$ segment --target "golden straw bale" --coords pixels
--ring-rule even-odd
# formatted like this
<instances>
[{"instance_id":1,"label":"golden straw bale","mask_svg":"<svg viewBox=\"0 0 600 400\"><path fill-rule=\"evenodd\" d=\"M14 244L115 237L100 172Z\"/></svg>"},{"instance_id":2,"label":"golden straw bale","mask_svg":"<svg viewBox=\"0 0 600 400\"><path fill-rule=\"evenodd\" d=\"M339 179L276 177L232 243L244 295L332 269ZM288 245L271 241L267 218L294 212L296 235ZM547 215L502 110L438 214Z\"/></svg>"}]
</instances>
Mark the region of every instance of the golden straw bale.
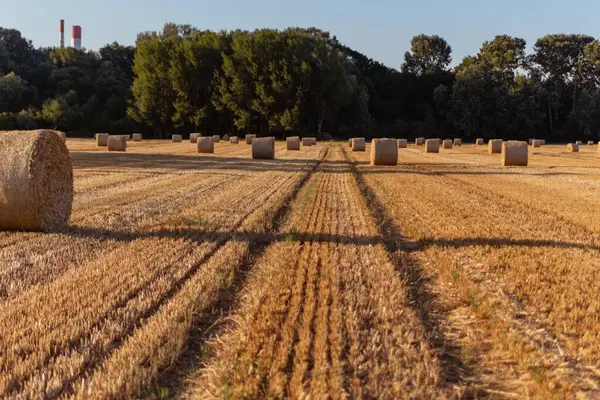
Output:
<instances>
[{"instance_id":1,"label":"golden straw bale","mask_svg":"<svg viewBox=\"0 0 600 400\"><path fill-rule=\"evenodd\" d=\"M108 139L108 151L126 151L126 138L122 135L110 135Z\"/></svg>"},{"instance_id":2,"label":"golden straw bale","mask_svg":"<svg viewBox=\"0 0 600 400\"><path fill-rule=\"evenodd\" d=\"M398 148L406 148L408 147L408 143L407 139L398 139Z\"/></svg>"},{"instance_id":3,"label":"golden straw bale","mask_svg":"<svg viewBox=\"0 0 600 400\"><path fill-rule=\"evenodd\" d=\"M239 137L235 136L231 136L229 140L231 144L238 144L239 142Z\"/></svg>"},{"instance_id":4,"label":"golden straw bale","mask_svg":"<svg viewBox=\"0 0 600 400\"><path fill-rule=\"evenodd\" d=\"M462 139L460 138L454 138L454 146L461 146L462 144Z\"/></svg>"},{"instance_id":5,"label":"golden straw bale","mask_svg":"<svg viewBox=\"0 0 600 400\"><path fill-rule=\"evenodd\" d=\"M66 142L67 138L66 133L61 131L50 131L57 135L65 142Z\"/></svg>"},{"instance_id":6,"label":"golden straw bale","mask_svg":"<svg viewBox=\"0 0 600 400\"><path fill-rule=\"evenodd\" d=\"M108 133L97 133L96 136L96 145L99 147L103 147L108 145L108 141L109 135Z\"/></svg>"},{"instance_id":7,"label":"golden straw bale","mask_svg":"<svg viewBox=\"0 0 600 400\"><path fill-rule=\"evenodd\" d=\"M575 144L580 145L582 145L582 141L576 141Z\"/></svg>"},{"instance_id":8,"label":"golden straw bale","mask_svg":"<svg viewBox=\"0 0 600 400\"><path fill-rule=\"evenodd\" d=\"M501 139L492 139L488 141L488 150L489 154L498 154L502 153L502 148L503 140Z\"/></svg>"},{"instance_id":9,"label":"golden straw bale","mask_svg":"<svg viewBox=\"0 0 600 400\"><path fill-rule=\"evenodd\" d=\"M443 149L452 149L453 147L453 141L451 139L447 139L443 141Z\"/></svg>"},{"instance_id":10,"label":"golden straw bale","mask_svg":"<svg viewBox=\"0 0 600 400\"><path fill-rule=\"evenodd\" d=\"M586 143L590 146L594 145L594 141L589 141Z\"/></svg>"},{"instance_id":11,"label":"golden straw bale","mask_svg":"<svg viewBox=\"0 0 600 400\"><path fill-rule=\"evenodd\" d=\"M311 137L311 145L315 145L317 144L317 140L316 137Z\"/></svg>"},{"instance_id":12,"label":"golden straw bale","mask_svg":"<svg viewBox=\"0 0 600 400\"><path fill-rule=\"evenodd\" d=\"M220 136L218 135L213 135L212 137L214 142L217 143L221 142L220 141Z\"/></svg>"},{"instance_id":13,"label":"golden straw bale","mask_svg":"<svg viewBox=\"0 0 600 400\"><path fill-rule=\"evenodd\" d=\"M295 137L289 137L286 139L287 149L288 150L300 150L300 138L297 136L293 136Z\"/></svg>"},{"instance_id":14,"label":"golden straw bale","mask_svg":"<svg viewBox=\"0 0 600 400\"><path fill-rule=\"evenodd\" d=\"M533 140L532 141L531 145L533 148L537 148L541 147L541 140L535 139Z\"/></svg>"},{"instance_id":15,"label":"golden straw bale","mask_svg":"<svg viewBox=\"0 0 600 400\"><path fill-rule=\"evenodd\" d=\"M415 139L415 145L419 146L424 144L425 142L425 138L423 137L419 137Z\"/></svg>"},{"instance_id":16,"label":"golden straw bale","mask_svg":"<svg viewBox=\"0 0 600 400\"><path fill-rule=\"evenodd\" d=\"M542 139L540 140L541 144L541 145L545 145L546 144L546 140Z\"/></svg>"},{"instance_id":17,"label":"golden straw bale","mask_svg":"<svg viewBox=\"0 0 600 400\"><path fill-rule=\"evenodd\" d=\"M223 141L227 142L228 141L230 140L230 136L226 134L226 135L223 136Z\"/></svg>"},{"instance_id":18,"label":"golden straw bale","mask_svg":"<svg viewBox=\"0 0 600 400\"><path fill-rule=\"evenodd\" d=\"M308 137L304 137L303 139L302 137L302 146L306 147L310 147L312 144L312 139Z\"/></svg>"},{"instance_id":19,"label":"golden straw bale","mask_svg":"<svg viewBox=\"0 0 600 400\"><path fill-rule=\"evenodd\" d=\"M263 138L257 138L253 139L252 144L252 159L273 159L275 154L275 142L274 137L267 137Z\"/></svg>"},{"instance_id":20,"label":"golden straw bale","mask_svg":"<svg viewBox=\"0 0 600 400\"><path fill-rule=\"evenodd\" d=\"M245 140L246 144L251 145L254 138L256 138L256 135L254 134L248 134L245 136Z\"/></svg>"},{"instance_id":21,"label":"golden straw bale","mask_svg":"<svg viewBox=\"0 0 600 400\"><path fill-rule=\"evenodd\" d=\"M349 141L349 146L351 149L352 145L352 138L350 138Z\"/></svg>"},{"instance_id":22,"label":"golden straw bale","mask_svg":"<svg viewBox=\"0 0 600 400\"><path fill-rule=\"evenodd\" d=\"M363 153L366 149L366 142L365 138L353 138L352 141L352 151L355 152L362 151Z\"/></svg>"},{"instance_id":23,"label":"golden straw bale","mask_svg":"<svg viewBox=\"0 0 600 400\"><path fill-rule=\"evenodd\" d=\"M173 134L172 137L172 141L175 142L182 142L182 135L178 134Z\"/></svg>"},{"instance_id":24,"label":"golden straw bale","mask_svg":"<svg viewBox=\"0 0 600 400\"><path fill-rule=\"evenodd\" d=\"M575 143L576 144L570 143L567 146L567 151L570 152L578 152L579 150L579 144Z\"/></svg>"},{"instance_id":25,"label":"golden straw bale","mask_svg":"<svg viewBox=\"0 0 600 400\"><path fill-rule=\"evenodd\" d=\"M200 136L200 134L198 133L190 133L189 139L190 141L190 143L197 143L198 139Z\"/></svg>"},{"instance_id":26,"label":"golden straw bale","mask_svg":"<svg viewBox=\"0 0 600 400\"><path fill-rule=\"evenodd\" d=\"M507 141L502 143L502 148L501 161L503 166L528 166L528 143L524 141Z\"/></svg>"},{"instance_id":27,"label":"golden straw bale","mask_svg":"<svg viewBox=\"0 0 600 400\"><path fill-rule=\"evenodd\" d=\"M373 139L371 145L370 161L371 165L397 165L398 153L398 149L397 140L393 139L387 139Z\"/></svg>"},{"instance_id":28,"label":"golden straw bale","mask_svg":"<svg viewBox=\"0 0 600 400\"><path fill-rule=\"evenodd\" d=\"M0 132L0 169L5 172L0 181L0 230L30 230L53 231L62 229L67 223L71 215L73 196L73 171L69 152L63 139L53 132L46 130L37 130L33 131L18 131Z\"/></svg>"},{"instance_id":29,"label":"golden straw bale","mask_svg":"<svg viewBox=\"0 0 600 400\"><path fill-rule=\"evenodd\" d=\"M212 137L199 137L197 140L197 152L200 153L214 153L214 142Z\"/></svg>"},{"instance_id":30,"label":"golden straw bale","mask_svg":"<svg viewBox=\"0 0 600 400\"><path fill-rule=\"evenodd\" d=\"M427 139L425 142L425 153L439 153L439 148L440 146L439 139Z\"/></svg>"},{"instance_id":31,"label":"golden straw bale","mask_svg":"<svg viewBox=\"0 0 600 400\"><path fill-rule=\"evenodd\" d=\"M132 134L132 139L135 143L136 142L142 141L142 134L136 133L134 134Z\"/></svg>"},{"instance_id":32,"label":"golden straw bale","mask_svg":"<svg viewBox=\"0 0 600 400\"><path fill-rule=\"evenodd\" d=\"M485 143L483 138L477 138L475 144L478 145L484 145Z\"/></svg>"}]
</instances>

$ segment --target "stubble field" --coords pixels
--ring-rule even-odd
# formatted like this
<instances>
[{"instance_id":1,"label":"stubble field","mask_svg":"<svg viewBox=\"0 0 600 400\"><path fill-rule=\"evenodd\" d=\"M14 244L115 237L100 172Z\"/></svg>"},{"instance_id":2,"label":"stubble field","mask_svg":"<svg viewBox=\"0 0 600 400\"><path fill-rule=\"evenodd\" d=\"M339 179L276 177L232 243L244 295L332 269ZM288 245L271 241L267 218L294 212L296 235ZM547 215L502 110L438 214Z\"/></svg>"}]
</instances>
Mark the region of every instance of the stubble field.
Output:
<instances>
[{"instance_id":1,"label":"stubble field","mask_svg":"<svg viewBox=\"0 0 600 400\"><path fill-rule=\"evenodd\" d=\"M598 398L600 394L600 213L600 157L595 146L582 146L579 153L567 153L564 145L530 149L529 167L501 168L498 156L468 144L435 154L424 154L421 147L400 148L398 167L369 167L368 153L352 153L345 143L323 143L296 151L286 151L284 143L276 143L276 161L251 160L249 145L215 144L215 155L197 154L193 144L162 141L129 142L127 153L99 152L91 140L69 139L75 177L75 197L70 225L63 233L0 232L0 398L523 398Z\"/></svg>"}]
</instances>

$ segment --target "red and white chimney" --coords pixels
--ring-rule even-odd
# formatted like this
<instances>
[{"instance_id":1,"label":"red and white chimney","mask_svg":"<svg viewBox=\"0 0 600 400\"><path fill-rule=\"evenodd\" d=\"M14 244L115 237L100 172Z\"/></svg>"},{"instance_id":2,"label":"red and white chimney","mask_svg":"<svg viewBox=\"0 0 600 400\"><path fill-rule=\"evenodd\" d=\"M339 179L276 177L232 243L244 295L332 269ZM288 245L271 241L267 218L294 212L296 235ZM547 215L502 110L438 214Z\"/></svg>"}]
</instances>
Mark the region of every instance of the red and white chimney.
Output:
<instances>
[{"instance_id":1,"label":"red and white chimney","mask_svg":"<svg viewBox=\"0 0 600 400\"><path fill-rule=\"evenodd\" d=\"M82 34L82 30L80 26L76 25L72 27L72 31L71 46L77 50L81 50L82 46L82 42L81 40Z\"/></svg>"},{"instance_id":2,"label":"red and white chimney","mask_svg":"<svg viewBox=\"0 0 600 400\"><path fill-rule=\"evenodd\" d=\"M64 22L65 22L62 18L60 21L59 41L59 47L62 48L64 47Z\"/></svg>"}]
</instances>

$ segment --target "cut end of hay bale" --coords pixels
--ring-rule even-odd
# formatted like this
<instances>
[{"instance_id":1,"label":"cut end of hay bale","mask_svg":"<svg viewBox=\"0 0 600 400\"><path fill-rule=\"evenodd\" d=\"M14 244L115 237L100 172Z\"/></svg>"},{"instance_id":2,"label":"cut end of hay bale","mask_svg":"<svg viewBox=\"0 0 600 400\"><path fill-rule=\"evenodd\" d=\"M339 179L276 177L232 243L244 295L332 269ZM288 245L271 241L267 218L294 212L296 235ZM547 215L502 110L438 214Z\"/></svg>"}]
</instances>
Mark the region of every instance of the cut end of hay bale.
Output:
<instances>
[{"instance_id":1,"label":"cut end of hay bale","mask_svg":"<svg viewBox=\"0 0 600 400\"><path fill-rule=\"evenodd\" d=\"M439 153L440 141L440 139L427 139L425 142L425 153Z\"/></svg>"},{"instance_id":2,"label":"cut end of hay bale","mask_svg":"<svg viewBox=\"0 0 600 400\"><path fill-rule=\"evenodd\" d=\"M134 142L138 142L142 141L142 134L136 133L137 134L132 134L132 139Z\"/></svg>"},{"instance_id":3,"label":"cut end of hay bale","mask_svg":"<svg viewBox=\"0 0 600 400\"><path fill-rule=\"evenodd\" d=\"M452 149L453 147L453 141L450 139L447 139L442 142L443 149Z\"/></svg>"},{"instance_id":4,"label":"cut end of hay bale","mask_svg":"<svg viewBox=\"0 0 600 400\"><path fill-rule=\"evenodd\" d=\"M567 146L567 151L570 152L578 152L579 150L579 144L575 143L576 144L570 143Z\"/></svg>"},{"instance_id":5,"label":"cut end of hay bale","mask_svg":"<svg viewBox=\"0 0 600 400\"><path fill-rule=\"evenodd\" d=\"M541 147L542 143L542 141L537 139L533 139L535 140L532 140L531 145L532 147L537 148Z\"/></svg>"},{"instance_id":6,"label":"cut end of hay bale","mask_svg":"<svg viewBox=\"0 0 600 400\"><path fill-rule=\"evenodd\" d=\"M528 143L523 141L507 141L502 143L502 155L501 160L503 166L528 166Z\"/></svg>"},{"instance_id":7,"label":"cut end of hay bale","mask_svg":"<svg viewBox=\"0 0 600 400\"><path fill-rule=\"evenodd\" d=\"M286 140L287 150L300 150L300 138L296 136L292 137L288 137Z\"/></svg>"},{"instance_id":8,"label":"cut end of hay bale","mask_svg":"<svg viewBox=\"0 0 600 400\"><path fill-rule=\"evenodd\" d=\"M425 138L423 137L419 137L415 139L415 143L417 146L424 145L425 143Z\"/></svg>"},{"instance_id":9,"label":"cut end of hay bale","mask_svg":"<svg viewBox=\"0 0 600 400\"><path fill-rule=\"evenodd\" d=\"M197 143L198 139L200 136L200 134L198 133L190 133L189 139L190 141L190 143Z\"/></svg>"},{"instance_id":10,"label":"cut end of hay bale","mask_svg":"<svg viewBox=\"0 0 600 400\"><path fill-rule=\"evenodd\" d=\"M408 143L407 139L398 139L398 148L406 148L408 147Z\"/></svg>"},{"instance_id":11,"label":"cut end of hay bale","mask_svg":"<svg viewBox=\"0 0 600 400\"><path fill-rule=\"evenodd\" d=\"M302 137L302 146L305 147L310 147L312 144L312 139L308 137L304 137L303 139Z\"/></svg>"},{"instance_id":12,"label":"cut end of hay bale","mask_svg":"<svg viewBox=\"0 0 600 400\"><path fill-rule=\"evenodd\" d=\"M488 152L491 154L498 154L502 153L502 148L503 140L501 139L492 139L488 141Z\"/></svg>"},{"instance_id":13,"label":"cut end of hay bale","mask_svg":"<svg viewBox=\"0 0 600 400\"><path fill-rule=\"evenodd\" d=\"M235 136L231 136L229 140L231 144L238 144L239 142L239 137Z\"/></svg>"},{"instance_id":14,"label":"cut end of hay bale","mask_svg":"<svg viewBox=\"0 0 600 400\"><path fill-rule=\"evenodd\" d=\"M389 165L393 166L397 165L398 153L398 149L397 140L383 138L385 139L373 139L371 143L371 147L370 160L371 165Z\"/></svg>"},{"instance_id":15,"label":"cut end of hay bale","mask_svg":"<svg viewBox=\"0 0 600 400\"><path fill-rule=\"evenodd\" d=\"M197 140L197 152L200 153L214 153L214 142L212 137L199 137Z\"/></svg>"},{"instance_id":16,"label":"cut end of hay bale","mask_svg":"<svg viewBox=\"0 0 600 400\"><path fill-rule=\"evenodd\" d=\"M0 167L6 174L0 181L0 230L56 231L65 227L71 215L73 196L73 172L69 152L62 138L53 132L44 130L20 131L0 132Z\"/></svg>"},{"instance_id":17,"label":"cut end of hay bale","mask_svg":"<svg viewBox=\"0 0 600 400\"><path fill-rule=\"evenodd\" d=\"M99 133L97 134L96 135L96 146L101 147L105 147L109 144L108 143L109 134L105 133Z\"/></svg>"},{"instance_id":18,"label":"cut end of hay bale","mask_svg":"<svg viewBox=\"0 0 600 400\"><path fill-rule=\"evenodd\" d=\"M460 138L454 138L454 146L461 146L462 144L462 139Z\"/></svg>"},{"instance_id":19,"label":"cut end of hay bale","mask_svg":"<svg viewBox=\"0 0 600 400\"><path fill-rule=\"evenodd\" d=\"M352 141L352 151L355 152L360 152L358 151L364 152L366 149L366 142L365 138L353 138Z\"/></svg>"},{"instance_id":20,"label":"cut end of hay bale","mask_svg":"<svg viewBox=\"0 0 600 400\"><path fill-rule=\"evenodd\" d=\"M126 151L126 139L127 138L122 135L110 135L108 138L108 151Z\"/></svg>"},{"instance_id":21,"label":"cut end of hay bale","mask_svg":"<svg viewBox=\"0 0 600 400\"><path fill-rule=\"evenodd\" d=\"M485 143L483 138L477 138L475 142L475 144L479 146L480 145L484 145Z\"/></svg>"},{"instance_id":22,"label":"cut end of hay bale","mask_svg":"<svg viewBox=\"0 0 600 400\"><path fill-rule=\"evenodd\" d=\"M172 142L176 142L177 143L182 142L183 138L182 140L182 135L178 134L174 134L173 136L172 134Z\"/></svg>"},{"instance_id":23,"label":"cut end of hay bale","mask_svg":"<svg viewBox=\"0 0 600 400\"><path fill-rule=\"evenodd\" d=\"M274 159L275 153L275 142L274 137L268 137L264 138L257 138L253 139L252 144L252 159Z\"/></svg>"},{"instance_id":24,"label":"cut end of hay bale","mask_svg":"<svg viewBox=\"0 0 600 400\"><path fill-rule=\"evenodd\" d=\"M245 140L246 144L251 145L253 140L254 138L255 140L256 136L255 134L248 134L245 136Z\"/></svg>"}]
</instances>

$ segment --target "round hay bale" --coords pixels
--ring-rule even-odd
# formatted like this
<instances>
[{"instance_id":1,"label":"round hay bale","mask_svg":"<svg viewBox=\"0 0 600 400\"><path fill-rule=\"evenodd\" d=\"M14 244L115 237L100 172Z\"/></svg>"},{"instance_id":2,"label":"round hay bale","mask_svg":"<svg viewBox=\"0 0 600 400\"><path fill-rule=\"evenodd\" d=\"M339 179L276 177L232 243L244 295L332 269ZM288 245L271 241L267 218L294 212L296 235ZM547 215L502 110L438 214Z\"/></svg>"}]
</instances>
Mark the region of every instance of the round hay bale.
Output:
<instances>
[{"instance_id":1,"label":"round hay bale","mask_svg":"<svg viewBox=\"0 0 600 400\"><path fill-rule=\"evenodd\" d=\"M541 140L535 139L533 140L532 141L531 145L533 148L537 148L541 147Z\"/></svg>"},{"instance_id":2,"label":"round hay bale","mask_svg":"<svg viewBox=\"0 0 600 400\"><path fill-rule=\"evenodd\" d=\"M594 141L589 141L586 143L590 146L593 146L594 145Z\"/></svg>"},{"instance_id":3,"label":"round hay bale","mask_svg":"<svg viewBox=\"0 0 600 400\"><path fill-rule=\"evenodd\" d=\"M255 140L256 136L255 134L248 134L245 136L245 140L246 144L251 145L253 140L254 138Z\"/></svg>"},{"instance_id":4,"label":"round hay bale","mask_svg":"<svg viewBox=\"0 0 600 400\"><path fill-rule=\"evenodd\" d=\"M223 141L227 142L228 141L230 140L230 136L226 134L226 135L223 136Z\"/></svg>"},{"instance_id":5,"label":"round hay bale","mask_svg":"<svg viewBox=\"0 0 600 400\"><path fill-rule=\"evenodd\" d=\"M126 139L124 136L120 135L110 135L108 139L108 151L126 151Z\"/></svg>"},{"instance_id":6,"label":"round hay bale","mask_svg":"<svg viewBox=\"0 0 600 400\"><path fill-rule=\"evenodd\" d=\"M104 147L108 145L108 141L109 135L108 133L98 133L94 136L96 136L96 145L99 147Z\"/></svg>"},{"instance_id":7,"label":"round hay bale","mask_svg":"<svg viewBox=\"0 0 600 400\"><path fill-rule=\"evenodd\" d=\"M199 137L197 140L197 152L200 153L214 153L214 142L212 137Z\"/></svg>"},{"instance_id":8,"label":"round hay bale","mask_svg":"<svg viewBox=\"0 0 600 400\"><path fill-rule=\"evenodd\" d=\"M311 140L311 145L315 145L317 144L317 140L316 137L312 137Z\"/></svg>"},{"instance_id":9,"label":"round hay bale","mask_svg":"<svg viewBox=\"0 0 600 400\"><path fill-rule=\"evenodd\" d=\"M443 141L443 149L452 149L453 147L453 141L451 139L447 139Z\"/></svg>"},{"instance_id":10,"label":"round hay bale","mask_svg":"<svg viewBox=\"0 0 600 400\"><path fill-rule=\"evenodd\" d=\"M567 151L570 152L578 152L579 150L579 144L575 143L576 144L570 143L567 146Z\"/></svg>"},{"instance_id":11,"label":"round hay bale","mask_svg":"<svg viewBox=\"0 0 600 400\"><path fill-rule=\"evenodd\" d=\"M478 145L484 145L484 143L485 143L483 138L477 138L475 144Z\"/></svg>"},{"instance_id":12,"label":"round hay bale","mask_svg":"<svg viewBox=\"0 0 600 400\"><path fill-rule=\"evenodd\" d=\"M274 137L268 137L264 138L257 138L253 139L252 144L252 159L274 159L275 151L275 142Z\"/></svg>"},{"instance_id":13,"label":"round hay bale","mask_svg":"<svg viewBox=\"0 0 600 400\"><path fill-rule=\"evenodd\" d=\"M214 135L212 136L214 143L219 143L220 141L220 136L218 135Z\"/></svg>"},{"instance_id":14,"label":"round hay bale","mask_svg":"<svg viewBox=\"0 0 600 400\"><path fill-rule=\"evenodd\" d=\"M364 152L366 149L366 142L365 138L353 138L352 141L352 150L353 152L357 152L359 151Z\"/></svg>"},{"instance_id":15,"label":"round hay bale","mask_svg":"<svg viewBox=\"0 0 600 400\"><path fill-rule=\"evenodd\" d=\"M488 141L488 150L489 154L498 154L502 153L502 148L503 140L501 139L492 139Z\"/></svg>"},{"instance_id":16,"label":"round hay bale","mask_svg":"<svg viewBox=\"0 0 600 400\"><path fill-rule=\"evenodd\" d=\"M294 137L288 137L286 140L287 150L300 150L300 138L296 136Z\"/></svg>"},{"instance_id":17,"label":"round hay bale","mask_svg":"<svg viewBox=\"0 0 600 400\"><path fill-rule=\"evenodd\" d=\"M398 139L398 148L406 148L408 147L408 143L407 139Z\"/></svg>"},{"instance_id":18,"label":"round hay bale","mask_svg":"<svg viewBox=\"0 0 600 400\"><path fill-rule=\"evenodd\" d=\"M67 223L71 215L73 196L73 171L69 152L62 138L51 131L43 130L21 131L0 132L0 169L5 172L0 181L0 230L56 231L62 229Z\"/></svg>"},{"instance_id":19,"label":"round hay bale","mask_svg":"<svg viewBox=\"0 0 600 400\"><path fill-rule=\"evenodd\" d=\"M425 143L425 138L423 137L419 137L415 139L415 145L420 146L420 145L424 145Z\"/></svg>"},{"instance_id":20,"label":"round hay bale","mask_svg":"<svg viewBox=\"0 0 600 400\"><path fill-rule=\"evenodd\" d=\"M174 134L173 136L172 134L172 142L176 142L177 143L182 142L182 135L178 134Z\"/></svg>"},{"instance_id":21,"label":"round hay bale","mask_svg":"<svg viewBox=\"0 0 600 400\"><path fill-rule=\"evenodd\" d=\"M349 146L351 149L352 145L352 138L350 138L349 141Z\"/></svg>"},{"instance_id":22,"label":"round hay bale","mask_svg":"<svg viewBox=\"0 0 600 400\"><path fill-rule=\"evenodd\" d=\"M200 134L198 133L190 133L189 139L190 141L190 143L197 143L200 136Z\"/></svg>"},{"instance_id":23,"label":"round hay bale","mask_svg":"<svg viewBox=\"0 0 600 400\"><path fill-rule=\"evenodd\" d=\"M575 144L578 145L582 145L582 141L576 141Z\"/></svg>"},{"instance_id":24,"label":"round hay bale","mask_svg":"<svg viewBox=\"0 0 600 400\"><path fill-rule=\"evenodd\" d=\"M390 165L394 166L397 165L398 153L398 149L397 140L391 139L373 139L371 145L370 161L371 165Z\"/></svg>"},{"instance_id":25,"label":"round hay bale","mask_svg":"<svg viewBox=\"0 0 600 400\"><path fill-rule=\"evenodd\" d=\"M302 146L305 147L310 147L312 144L312 139L308 137L304 137L303 139L302 137Z\"/></svg>"},{"instance_id":26,"label":"round hay bale","mask_svg":"<svg viewBox=\"0 0 600 400\"><path fill-rule=\"evenodd\" d=\"M462 144L462 139L460 138L454 138L454 146L461 146Z\"/></svg>"},{"instance_id":27,"label":"round hay bale","mask_svg":"<svg viewBox=\"0 0 600 400\"><path fill-rule=\"evenodd\" d=\"M528 140L528 144L531 145L532 145L533 140L536 140L531 138L529 139Z\"/></svg>"},{"instance_id":28,"label":"round hay bale","mask_svg":"<svg viewBox=\"0 0 600 400\"><path fill-rule=\"evenodd\" d=\"M142 134L136 133L134 134L132 134L132 139L134 142L138 142L142 141Z\"/></svg>"},{"instance_id":29,"label":"round hay bale","mask_svg":"<svg viewBox=\"0 0 600 400\"><path fill-rule=\"evenodd\" d=\"M503 166L528 166L528 143L523 141L507 141L502 143L502 148L501 161Z\"/></svg>"},{"instance_id":30,"label":"round hay bale","mask_svg":"<svg viewBox=\"0 0 600 400\"><path fill-rule=\"evenodd\" d=\"M50 131L57 135L65 142L66 142L67 138L66 133L61 131Z\"/></svg>"},{"instance_id":31,"label":"round hay bale","mask_svg":"<svg viewBox=\"0 0 600 400\"><path fill-rule=\"evenodd\" d=\"M427 139L425 142L425 153L439 153L439 148L440 146L439 139Z\"/></svg>"},{"instance_id":32,"label":"round hay bale","mask_svg":"<svg viewBox=\"0 0 600 400\"><path fill-rule=\"evenodd\" d=\"M542 139L540 140L541 144L541 145L545 145L546 144L546 140Z\"/></svg>"},{"instance_id":33,"label":"round hay bale","mask_svg":"<svg viewBox=\"0 0 600 400\"><path fill-rule=\"evenodd\" d=\"M239 137L235 136L231 136L229 140L231 144L239 144Z\"/></svg>"}]
</instances>

